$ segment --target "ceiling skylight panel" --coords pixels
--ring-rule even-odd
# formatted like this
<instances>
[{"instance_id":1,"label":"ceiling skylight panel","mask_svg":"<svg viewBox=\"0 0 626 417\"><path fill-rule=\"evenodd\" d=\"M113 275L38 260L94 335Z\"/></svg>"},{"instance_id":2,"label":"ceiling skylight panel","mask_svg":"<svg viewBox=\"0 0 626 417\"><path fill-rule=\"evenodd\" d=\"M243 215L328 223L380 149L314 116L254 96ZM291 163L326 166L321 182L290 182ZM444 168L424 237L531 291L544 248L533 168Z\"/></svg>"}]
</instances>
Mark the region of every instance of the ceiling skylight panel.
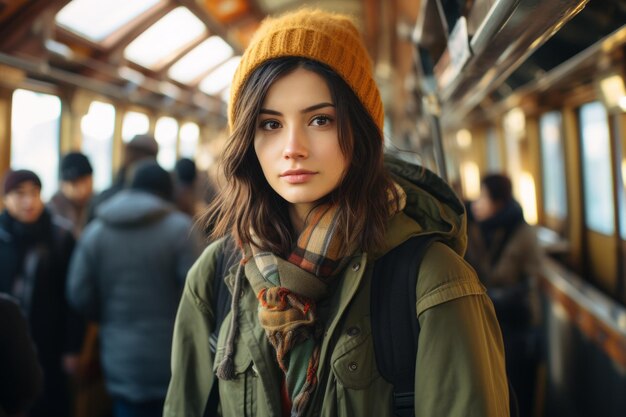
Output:
<instances>
[{"instance_id":1,"label":"ceiling skylight panel","mask_svg":"<svg viewBox=\"0 0 626 417\"><path fill-rule=\"evenodd\" d=\"M151 69L156 69L175 53L205 34L206 30L204 23L185 7L178 7L162 18L140 35L126 47L124 54L125 58L145 67Z\"/></svg>"},{"instance_id":2,"label":"ceiling skylight panel","mask_svg":"<svg viewBox=\"0 0 626 417\"><path fill-rule=\"evenodd\" d=\"M73 0L60 10L56 15L55 20L57 24L93 42L100 42L129 22L154 6L162 0L108 0L104 1L100 0Z\"/></svg>"},{"instance_id":3,"label":"ceiling skylight panel","mask_svg":"<svg viewBox=\"0 0 626 417\"><path fill-rule=\"evenodd\" d=\"M210 95L214 95L226 88L231 84L233 76L241 58L241 56L236 56L231 58L223 64L218 67L207 76L199 85L200 90Z\"/></svg>"},{"instance_id":4,"label":"ceiling skylight panel","mask_svg":"<svg viewBox=\"0 0 626 417\"><path fill-rule=\"evenodd\" d=\"M212 36L193 49L174 64L167 73L173 79L183 83L189 83L196 79L204 73L223 62L233 54L233 50L223 39L218 36Z\"/></svg>"}]
</instances>

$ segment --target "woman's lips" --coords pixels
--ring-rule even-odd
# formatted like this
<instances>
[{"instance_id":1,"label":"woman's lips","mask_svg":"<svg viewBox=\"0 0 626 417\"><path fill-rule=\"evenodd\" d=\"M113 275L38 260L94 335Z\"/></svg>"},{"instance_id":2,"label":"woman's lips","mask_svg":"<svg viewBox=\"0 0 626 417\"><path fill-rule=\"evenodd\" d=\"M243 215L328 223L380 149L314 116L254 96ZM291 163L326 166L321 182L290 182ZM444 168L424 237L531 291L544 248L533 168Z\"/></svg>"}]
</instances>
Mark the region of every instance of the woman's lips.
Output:
<instances>
[{"instance_id":1,"label":"woman's lips","mask_svg":"<svg viewBox=\"0 0 626 417\"><path fill-rule=\"evenodd\" d=\"M292 170L281 173L281 177L290 184L298 184L305 183L311 180L316 173L311 171L303 170Z\"/></svg>"}]
</instances>

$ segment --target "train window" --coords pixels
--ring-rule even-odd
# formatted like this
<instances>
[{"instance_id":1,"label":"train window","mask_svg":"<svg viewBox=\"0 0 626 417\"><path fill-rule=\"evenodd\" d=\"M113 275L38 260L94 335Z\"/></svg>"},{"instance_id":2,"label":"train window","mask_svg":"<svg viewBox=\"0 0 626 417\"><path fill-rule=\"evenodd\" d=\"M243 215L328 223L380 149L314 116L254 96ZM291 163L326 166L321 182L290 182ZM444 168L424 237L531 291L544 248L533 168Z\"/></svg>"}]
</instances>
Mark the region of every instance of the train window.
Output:
<instances>
[{"instance_id":1,"label":"train window","mask_svg":"<svg viewBox=\"0 0 626 417\"><path fill-rule=\"evenodd\" d=\"M56 23L65 28L73 32L94 42L99 42L104 41L107 37L126 24L160 2L162 0L107 0L106 2L99 0L73 0L66 5L55 17Z\"/></svg>"},{"instance_id":2,"label":"train window","mask_svg":"<svg viewBox=\"0 0 626 417\"><path fill-rule=\"evenodd\" d=\"M588 228L601 234L610 235L614 234L614 197L612 181L609 131L607 120L607 113L601 102L593 102L580 107L580 119L582 148L583 180L585 204L585 221Z\"/></svg>"},{"instance_id":3,"label":"train window","mask_svg":"<svg viewBox=\"0 0 626 417\"><path fill-rule=\"evenodd\" d=\"M469 200L473 200L478 199L480 192L480 179L480 171L478 165L474 162L470 161L466 161L461 163L461 184L464 197Z\"/></svg>"},{"instance_id":4,"label":"train window","mask_svg":"<svg viewBox=\"0 0 626 417\"><path fill-rule=\"evenodd\" d=\"M202 80L199 86L200 90L210 95L214 95L227 88L231 82L235 71L241 59L241 56L236 56L231 58L211 72L207 77Z\"/></svg>"},{"instance_id":5,"label":"train window","mask_svg":"<svg viewBox=\"0 0 626 417\"><path fill-rule=\"evenodd\" d=\"M149 132L150 121L148 116L144 113L133 111L128 111L124 116L122 127L122 138L125 143L130 141L135 135L140 134L145 134Z\"/></svg>"},{"instance_id":6,"label":"train window","mask_svg":"<svg viewBox=\"0 0 626 417\"><path fill-rule=\"evenodd\" d=\"M167 117L162 117L157 120L155 131L155 138L159 145L159 152L157 156L157 160L162 167L167 170L171 170L175 167L177 153L176 152L178 133L178 123L175 118Z\"/></svg>"},{"instance_id":7,"label":"train window","mask_svg":"<svg viewBox=\"0 0 626 417\"><path fill-rule=\"evenodd\" d=\"M487 130L486 136L487 144L487 167L489 172L501 172L502 168L500 154L500 144L498 138L497 132L495 128L492 127Z\"/></svg>"},{"instance_id":8,"label":"train window","mask_svg":"<svg viewBox=\"0 0 626 417\"><path fill-rule=\"evenodd\" d=\"M111 183L113 174L111 162L113 158L113 140L115 120L115 108L111 104L98 101L93 101L90 105L88 113L81 119L82 145L82 152L88 156L92 164L94 171L94 190L101 191L108 187Z\"/></svg>"},{"instance_id":9,"label":"train window","mask_svg":"<svg viewBox=\"0 0 626 417\"><path fill-rule=\"evenodd\" d=\"M554 111L544 114L540 119L540 138L542 169L544 210L545 214L559 220L564 220L567 215L567 202L563 139L561 134L562 130L562 120L560 112Z\"/></svg>"},{"instance_id":10,"label":"train window","mask_svg":"<svg viewBox=\"0 0 626 417\"><path fill-rule=\"evenodd\" d=\"M218 36L211 36L180 59L172 66L168 72L168 76L182 83L191 83L202 75L226 60L233 54L233 50L223 39Z\"/></svg>"},{"instance_id":11,"label":"train window","mask_svg":"<svg viewBox=\"0 0 626 417\"><path fill-rule=\"evenodd\" d=\"M58 187L58 163L60 152L60 135L61 101L57 96L20 89L16 89L12 96L11 145L10 161L12 169L30 169L38 174L42 182L42 198L47 201L56 191Z\"/></svg>"},{"instance_id":12,"label":"train window","mask_svg":"<svg viewBox=\"0 0 626 417\"><path fill-rule=\"evenodd\" d=\"M202 36L206 33L206 25L188 9L184 7L178 7L163 17L131 42L124 50L124 57L149 69L156 70L177 52Z\"/></svg>"},{"instance_id":13,"label":"train window","mask_svg":"<svg viewBox=\"0 0 626 417\"><path fill-rule=\"evenodd\" d=\"M180 157L184 157L194 159L198 145L199 141L199 128L197 124L191 122L187 122L181 126L180 133L179 153Z\"/></svg>"}]
</instances>

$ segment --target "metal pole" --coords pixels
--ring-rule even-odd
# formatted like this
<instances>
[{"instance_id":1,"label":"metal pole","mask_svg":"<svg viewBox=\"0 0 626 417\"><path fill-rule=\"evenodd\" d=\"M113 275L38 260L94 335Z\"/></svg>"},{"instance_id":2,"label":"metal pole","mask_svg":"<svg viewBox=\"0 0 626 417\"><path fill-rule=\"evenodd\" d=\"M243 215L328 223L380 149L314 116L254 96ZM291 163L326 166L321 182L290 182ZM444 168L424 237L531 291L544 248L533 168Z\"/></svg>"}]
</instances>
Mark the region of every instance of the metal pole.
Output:
<instances>
[{"instance_id":1,"label":"metal pole","mask_svg":"<svg viewBox=\"0 0 626 417\"><path fill-rule=\"evenodd\" d=\"M441 132L440 117L440 110L439 101L435 93L431 93L424 97L424 106L429 116L432 136L434 157L437 168L438 174L446 183L448 180L442 134Z\"/></svg>"}]
</instances>

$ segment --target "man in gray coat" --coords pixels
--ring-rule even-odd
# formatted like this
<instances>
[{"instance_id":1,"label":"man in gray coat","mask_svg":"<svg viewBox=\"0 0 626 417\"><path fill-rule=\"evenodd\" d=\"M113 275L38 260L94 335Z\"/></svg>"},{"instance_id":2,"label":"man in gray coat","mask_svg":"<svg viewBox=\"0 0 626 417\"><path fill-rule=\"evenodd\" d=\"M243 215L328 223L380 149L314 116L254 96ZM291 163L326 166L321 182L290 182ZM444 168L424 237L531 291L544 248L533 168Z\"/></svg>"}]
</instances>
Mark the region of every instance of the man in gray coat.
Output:
<instances>
[{"instance_id":1,"label":"man in gray coat","mask_svg":"<svg viewBox=\"0 0 626 417\"><path fill-rule=\"evenodd\" d=\"M89 318L100 323L102 360L107 388L113 399L115 416L160 416L170 377L169 365L173 327L177 308L187 272L199 254L201 245L198 237L192 230L192 221L190 217L176 210L171 202L173 187L170 175L153 160L138 163L129 188L118 193L99 207L95 219L84 231L71 262L68 286L68 296L71 303Z\"/></svg>"}]
</instances>

